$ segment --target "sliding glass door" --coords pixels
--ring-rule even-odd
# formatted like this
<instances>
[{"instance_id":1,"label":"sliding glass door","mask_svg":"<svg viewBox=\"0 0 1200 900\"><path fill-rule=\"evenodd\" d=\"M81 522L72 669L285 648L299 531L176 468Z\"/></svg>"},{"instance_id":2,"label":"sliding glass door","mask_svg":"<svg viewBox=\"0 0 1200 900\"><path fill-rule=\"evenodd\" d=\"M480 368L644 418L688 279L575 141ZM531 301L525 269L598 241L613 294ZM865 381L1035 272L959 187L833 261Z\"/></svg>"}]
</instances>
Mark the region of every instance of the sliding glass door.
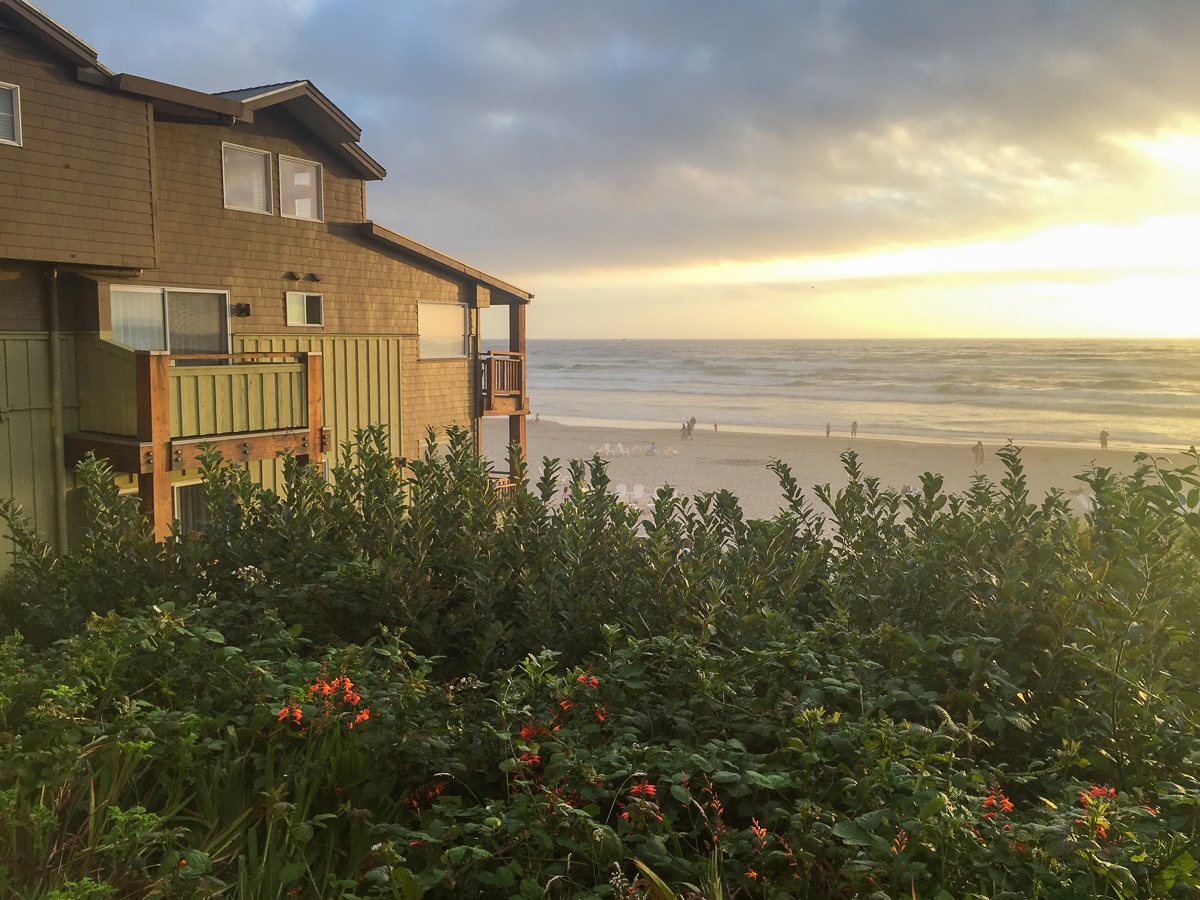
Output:
<instances>
[{"instance_id":1,"label":"sliding glass door","mask_svg":"<svg viewBox=\"0 0 1200 900\"><path fill-rule=\"evenodd\" d=\"M112 288L111 293L111 320L113 340L138 350L165 350L177 355L196 354L223 354L229 351L228 298L226 292L133 288Z\"/></svg>"}]
</instances>

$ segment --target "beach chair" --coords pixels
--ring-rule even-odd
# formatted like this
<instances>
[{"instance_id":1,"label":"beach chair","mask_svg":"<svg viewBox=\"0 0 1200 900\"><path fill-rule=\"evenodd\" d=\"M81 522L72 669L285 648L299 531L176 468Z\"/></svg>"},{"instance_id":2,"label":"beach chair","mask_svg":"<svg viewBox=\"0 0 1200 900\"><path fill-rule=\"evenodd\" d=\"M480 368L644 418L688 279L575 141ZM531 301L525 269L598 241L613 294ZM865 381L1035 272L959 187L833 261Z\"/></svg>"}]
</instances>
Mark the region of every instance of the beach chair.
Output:
<instances>
[{"instance_id":1,"label":"beach chair","mask_svg":"<svg viewBox=\"0 0 1200 900\"><path fill-rule=\"evenodd\" d=\"M618 456L624 457L629 455L629 450L623 446L622 442L618 442L615 449Z\"/></svg>"},{"instance_id":2,"label":"beach chair","mask_svg":"<svg viewBox=\"0 0 1200 900\"><path fill-rule=\"evenodd\" d=\"M644 485L639 483L635 483L629 496L629 503L632 505L641 509L645 508L649 500L648 496L645 492Z\"/></svg>"}]
</instances>

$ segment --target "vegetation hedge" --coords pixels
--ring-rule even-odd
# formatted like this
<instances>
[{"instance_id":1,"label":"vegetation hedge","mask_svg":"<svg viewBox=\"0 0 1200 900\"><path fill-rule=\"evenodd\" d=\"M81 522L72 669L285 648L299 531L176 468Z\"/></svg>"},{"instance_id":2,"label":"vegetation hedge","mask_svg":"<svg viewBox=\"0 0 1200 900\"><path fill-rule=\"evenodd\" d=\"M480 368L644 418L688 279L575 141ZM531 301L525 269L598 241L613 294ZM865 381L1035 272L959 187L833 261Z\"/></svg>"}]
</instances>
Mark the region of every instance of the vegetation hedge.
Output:
<instances>
[{"instance_id":1,"label":"vegetation hedge","mask_svg":"<svg viewBox=\"0 0 1200 900\"><path fill-rule=\"evenodd\" d=\"M1032 504L1016 449L1001 451L1007 477L948 495L934 474L913 494L886 490L847 453L845 486L817 488L810 503L785 465L776 462L784 506L774 519L748 521L728 492L683 498L661 489L647 518L614 499L601 461L571 462L564 494L555 460L535 485L513 459L524 492L501 496L461 430L403 474L394 468L380 431L364 431L329 482L289 461L286 499L252 485L244 471L205 459L208 529L157 543L101 463L84 464L91 524L80 550L55 559L9 503L0 512L13 537L13 564L0 590L0 896L27 898L193 897L908 898L1200 897L1200 668L1198 578L1200 483L1196 463L1169 469L1150 459L1128 477L1098 467L1081 475L1096 499L1082 521L1059 493Z\"/></svg>"}]
</instances>

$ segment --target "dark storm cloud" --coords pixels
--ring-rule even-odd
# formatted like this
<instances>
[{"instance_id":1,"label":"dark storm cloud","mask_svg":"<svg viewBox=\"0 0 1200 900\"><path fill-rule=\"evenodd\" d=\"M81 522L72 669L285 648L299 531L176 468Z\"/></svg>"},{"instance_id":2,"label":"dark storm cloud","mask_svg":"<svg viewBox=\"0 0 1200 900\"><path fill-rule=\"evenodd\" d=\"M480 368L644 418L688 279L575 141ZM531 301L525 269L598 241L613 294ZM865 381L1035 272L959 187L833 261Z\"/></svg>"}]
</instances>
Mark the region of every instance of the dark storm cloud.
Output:
<instances>
[{"instance_id":1,"label":"dark storm cloud","mask_svg":"<svg viewBox=\"0 0 1200 900\"><path fill-rule=\"evenodd\" d=\"M583 3L428 0L195 0L191 2L43 0L43 8L96 47L109 67L211 90L307 76L364 127L364 146L387 166L390 178L372 190L371 216L428 243L503 273L610 263L623 265L800 255L998 233L1023 226L1130 215L1131 197L1167 213L1180 201L1153 195L1149 162L1109 139L1119 132L1147 132L1200 113L1200 78L1194 48L1200 36L1200 4L1177 2L1042 2L847 0L843 2L632 2Z\"/></svg>"}]
</instances>

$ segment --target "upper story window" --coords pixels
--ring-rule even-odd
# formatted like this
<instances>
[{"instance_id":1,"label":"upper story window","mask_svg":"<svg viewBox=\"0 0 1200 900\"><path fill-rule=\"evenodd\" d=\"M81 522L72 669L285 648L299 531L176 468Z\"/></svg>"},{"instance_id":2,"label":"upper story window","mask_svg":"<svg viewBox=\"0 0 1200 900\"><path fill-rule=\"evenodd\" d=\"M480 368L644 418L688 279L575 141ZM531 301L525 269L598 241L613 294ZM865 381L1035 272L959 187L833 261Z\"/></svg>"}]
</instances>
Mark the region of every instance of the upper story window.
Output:
<instances>
[{"instance_id":1,"label":"upper story window","mask_svg":"<svg viewBox=\"0 0 1200 900\"><path fill-rule=\"evenodd\" d=\"M20 94L18 86L4 83L0 83L0 143L14 144L19 146L22 142L20 108Z\"/></svg>"},{"instance_id":2,"label":"upper story window","mask_svg":"<svg viewBox=\"0 0 1200 900\"><path fill-rule=\"evenodd\" d=\"M460 358L468 355L469 318L467 306L455 303L418 303L419 355L421 359L448 358Z\"/></svg>"},{"instance_id":3,"label":"upper story window","mask_svg":"<svg viewBox=\"0 0 1200 900\"><path fill-rule=\"evenodd\" d=\"M273 213L271 171L271 156L270 152L222 143L223 162L224 206L228 208L269 214Z\"/></svg>"},{"instance_id":4,"label":"upper story window","mask_svg":"<svg viewBox=\"0 0 1200 900\"><path fill-rule=\"evenodd\" d=\"M322 168L320 164L282 155L279 158L280 197L282 217L310 220L319 222L323 220L322 189Z\"/></svg>"}]
</instances>

